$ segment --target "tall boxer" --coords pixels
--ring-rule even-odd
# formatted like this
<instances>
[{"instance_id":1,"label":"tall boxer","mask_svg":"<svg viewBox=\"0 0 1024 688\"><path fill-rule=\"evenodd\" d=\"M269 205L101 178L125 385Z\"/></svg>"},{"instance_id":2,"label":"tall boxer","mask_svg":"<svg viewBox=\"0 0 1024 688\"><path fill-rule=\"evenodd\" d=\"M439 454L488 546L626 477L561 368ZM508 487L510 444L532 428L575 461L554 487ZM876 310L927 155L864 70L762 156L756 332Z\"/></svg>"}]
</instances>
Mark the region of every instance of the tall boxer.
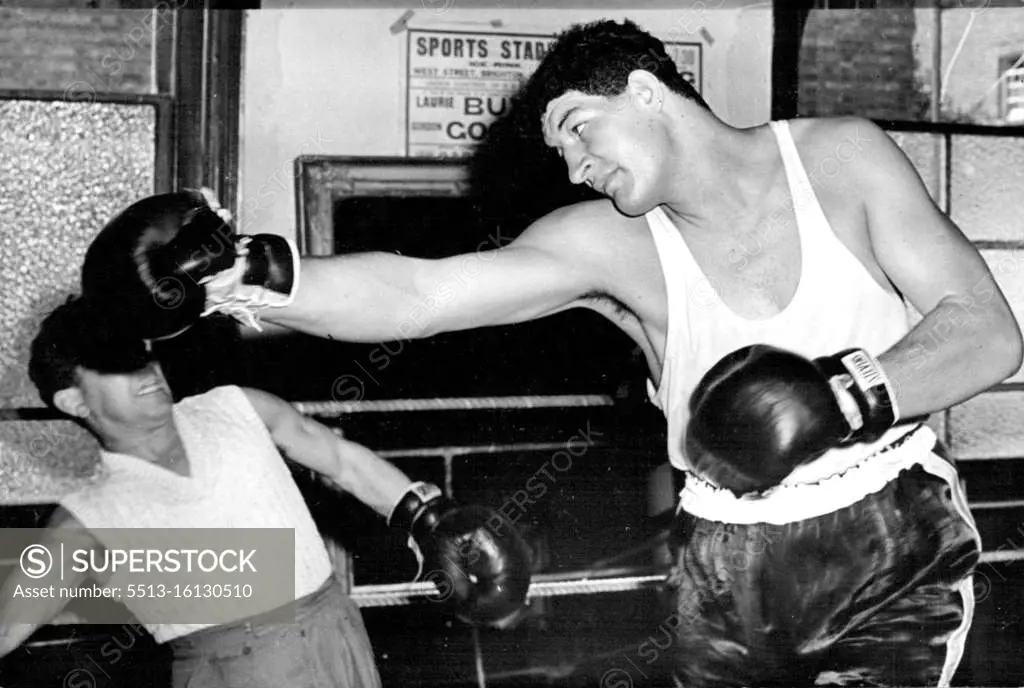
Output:
<instances>
[{"instance_id":1,"label":"tall boxer","mask_svg":"<svg viewBox=\"0 0 1024 688\"><path fill-rule=\"evenodd\" d=\"M388 341L410 311L421 313L414 336L527 321L581 306L605 315L637 343L649 363L651 400L666 414L669 459L686 477L679 512L680 551L675 582L681 612L694 620L679 627L678 682L688 686L843 684L900 685L948 684L959 662L972 614L971 573L980 546L951 465L940 459L934 437L921 421L1002 381L1020 367L1023 349L1019 324L982 257L956 226L937 209L907 158L881 128L861 117L807 118L739 129L721 120L680 73L662 43L630 22L602 21L570 28L557 39L525 87L516 113L564 160L572 183L589 185L607 198L561 208L532 223L514 242L485 256L487 269L466 276L459 269L469 255L428 261L378 252L300 260L301 282L278 305L262 302L243 278L245 255L237 253L235 270L199 271L195 294L212 310L253 311L270 323L348 341ZM703 378L728 354L752 346L769 346L797 356L728 361L740 375L703 392L690 403ZM842 362L852 349L891 385L889 413L880 407L879 387ZM420 308L453 272L465 277L459 297ZM748 421L745 426L715 417L721 407L741 409ZM777 369L771 391L755 385L770 360ZM688 443L685 431L696 411L698 426ZM924 316L911 327L908 305ZM750 566L735 564L737 554L749 554ZM87 264L85 278L107 266Z\"/></svg>"}]
</instances>

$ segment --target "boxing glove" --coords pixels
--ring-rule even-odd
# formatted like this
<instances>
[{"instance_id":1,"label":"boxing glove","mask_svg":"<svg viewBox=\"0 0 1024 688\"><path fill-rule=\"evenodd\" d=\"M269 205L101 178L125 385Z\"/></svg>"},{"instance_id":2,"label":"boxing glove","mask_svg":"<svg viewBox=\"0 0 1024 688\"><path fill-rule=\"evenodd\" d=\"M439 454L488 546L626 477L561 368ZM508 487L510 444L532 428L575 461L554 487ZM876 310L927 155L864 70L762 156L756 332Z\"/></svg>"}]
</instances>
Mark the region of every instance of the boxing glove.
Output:
<instances>
[{"instance_id":1,"label":"boxing glove","mask_svg":"<svg viewBox=\"0 0 1024 688\"><path fill-rule=\"evenodd\" d=\"M218 205L208 190L155 195L136 202L109 222L89 244L82 270L82 295L118 315L122 326L141 338L153 340L167 339L183 332L203 316L216 312L226 313L257 327L256 316L263 307L288 305L298 285L298 253L288 239L275 235L237 236L230 224L230 215Z\"/></svg>"},{"instance_id":2,"label":"boxing glove","mask_svg":"<svg viewBox=\"0 0 1024 688\"><path fill-rule=\"evenodd\" d=\"M436 597L450 603L457 617L471 624L502 627L524 608L530 581L531 560L529 548L512 526L493 510L480 506L460 506L445 498L437 486L420 482L411 485L388 516L388 524L409 534L427 572L423 578L437 584L439 593Z\"/></svg>"},{"instance_id":3,"label":"boxing glove","mask_svg":"<svg viewBox=\"0 0 1024 688\"><path fill-rule=\"evenodd\" d=\"M686 453L696 472L713 482L738 494L761 492L781 483L796 467L816 459L833 448L878 440L898 419L895 394L880 365L862 349L850 349L831 356L811 359L764 344L741 348L723 358L701 380L690 399L691 418L686 433Z\"/></svg>"}]
</instances>

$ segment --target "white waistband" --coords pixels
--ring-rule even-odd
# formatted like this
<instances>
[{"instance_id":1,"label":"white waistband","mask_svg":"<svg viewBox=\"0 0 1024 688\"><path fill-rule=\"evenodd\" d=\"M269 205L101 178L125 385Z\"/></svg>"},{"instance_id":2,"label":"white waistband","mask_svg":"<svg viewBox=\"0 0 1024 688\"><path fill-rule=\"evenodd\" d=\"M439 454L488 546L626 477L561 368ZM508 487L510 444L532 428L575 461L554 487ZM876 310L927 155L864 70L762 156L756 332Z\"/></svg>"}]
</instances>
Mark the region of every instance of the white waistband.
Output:
<instances>
[{"instance_id":1,"label":"white waistband","mask_svg":"<svg viewBox=\"0 0 1024 688\"><path fill-rule=\"evenodd\" d=\"M948 462L933 453L937 439L930 427L922 425L898 440L898 446L889 446L869 456L848 470L815 483L779 485L763 493L738 497L731 491L715 486L691 472L687 472L685 486L680 492L678 509L698 517L719 522L741 524L768 523L779 525L808 519L837 511L881 490L904 470L916 464L949 483L956 482L956 471Z\"/></svg>"}]
</instances>

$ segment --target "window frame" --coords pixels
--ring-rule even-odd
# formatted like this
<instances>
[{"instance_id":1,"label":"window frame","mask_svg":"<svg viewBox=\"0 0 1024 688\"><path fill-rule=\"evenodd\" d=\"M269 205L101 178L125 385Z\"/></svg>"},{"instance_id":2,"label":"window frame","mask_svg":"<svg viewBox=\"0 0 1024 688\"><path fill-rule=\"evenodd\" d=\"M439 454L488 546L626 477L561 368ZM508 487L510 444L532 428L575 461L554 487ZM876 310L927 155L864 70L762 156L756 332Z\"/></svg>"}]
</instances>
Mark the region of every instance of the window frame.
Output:
<instances>
[{"instance_id":1,"label":"window frame","mask_svg":"<svg viewBox=\"0 0 1024 688\"><path fill-rule=\"evenodd\" d=\"M159 10L173 12L172 21L154 22L154 93L137 93L98 91L89 94L89 102L125 105L147 105L155 108L155 150L154 193L158 194L205 186L215 190L225 208L234 209L237 201L241 64L244 11L186 8L200 3L185 3L186 9ZM0 100L74 101L65 90L26 89L0 89Z\"/></svg>"}]
</instances>

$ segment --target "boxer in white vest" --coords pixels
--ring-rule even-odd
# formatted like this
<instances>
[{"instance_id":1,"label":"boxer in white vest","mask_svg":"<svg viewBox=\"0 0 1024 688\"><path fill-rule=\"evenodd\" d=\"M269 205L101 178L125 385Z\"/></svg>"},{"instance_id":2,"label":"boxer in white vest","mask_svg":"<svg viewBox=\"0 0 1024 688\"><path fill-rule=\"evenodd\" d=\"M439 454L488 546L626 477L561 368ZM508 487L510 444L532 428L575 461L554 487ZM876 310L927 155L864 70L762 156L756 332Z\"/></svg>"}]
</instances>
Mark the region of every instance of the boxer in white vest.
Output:
<instances>
[{"instance_id":1,"label":"boxer in white vest","mask_svg":"<svg viewBox=\"0 0 1024 688\"><path fill-rule=\"evenodd\" d=\"M126 528L137 535L139 548L145 548L152 528L285 528L295 530L295 623L261 624L250 619L272 612L253 599L251 615L219 624L146 618L160 611L140 607L139 620L159 643L169 644L173 655L173 680L176 687L316 688L380 686L373 652L358 608L339 586L323 540L283 456L315 471L340 490L346 490L405 533L431 579L441 584L454 613L470 623L500 627L523 607L530 579L529 550L514 529L489 508L453 504L434 485L412 482L404 473L363 446L340 437L278 397L255 389L224 386L175 402L160 367L143 340L124 336L81 298L73 298L48 315L33 342L29 373L45 402L76 420L96 436L101 446L102 478L61 498L50 529L56 542L69 537L81 547L115 547L92 533ZM0 655L8 654L60 610L67 599L34 600L23 610L11 591L32 581L18 570L7 579L0 603Z\"/></svg>"}]
</instances>

